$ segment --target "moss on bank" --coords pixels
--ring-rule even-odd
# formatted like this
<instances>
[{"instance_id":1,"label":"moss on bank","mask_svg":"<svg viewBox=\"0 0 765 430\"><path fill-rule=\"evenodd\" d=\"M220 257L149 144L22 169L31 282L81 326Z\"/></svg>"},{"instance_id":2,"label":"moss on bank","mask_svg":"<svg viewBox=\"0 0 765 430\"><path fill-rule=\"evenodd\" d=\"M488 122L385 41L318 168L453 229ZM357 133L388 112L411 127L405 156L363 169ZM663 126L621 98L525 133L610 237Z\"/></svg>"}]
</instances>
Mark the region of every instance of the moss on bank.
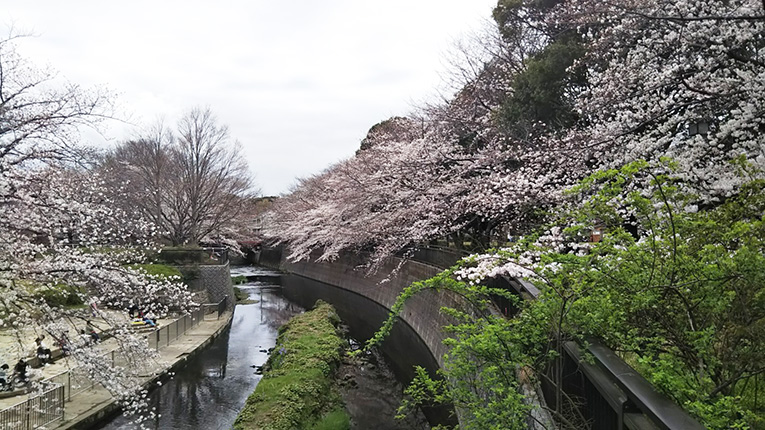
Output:
<instances>
[{"instance_id":1,"label":"moss on bank","mask_svg":"<svg viewBox=\"0 0 765 430\"><path fill-rule=\"evenodd\" d=\"M343 408L341 399L334 386L334 376L339 363L345 341L336 329L341 320L332 306L320 300L311 311L294 317L280 329L275 348L266 364L264 376L254 391L248 398L233 427L238 430L252 429L265 430L319 429L332 428L338 430L349 429L349 419Z\"/></svg>"},{"instance_id":2,"label":"moss on bank","mask_svg":"<svg viewBox=\"0 0 765 430\"><path fill-rule=\"evenodd\" d=\"M245 305L258 303L259 301L255 299L250 299L250 295L241 289L237 287L233 287L234 295L237 305Z\"/></svg>"}]
</instances>

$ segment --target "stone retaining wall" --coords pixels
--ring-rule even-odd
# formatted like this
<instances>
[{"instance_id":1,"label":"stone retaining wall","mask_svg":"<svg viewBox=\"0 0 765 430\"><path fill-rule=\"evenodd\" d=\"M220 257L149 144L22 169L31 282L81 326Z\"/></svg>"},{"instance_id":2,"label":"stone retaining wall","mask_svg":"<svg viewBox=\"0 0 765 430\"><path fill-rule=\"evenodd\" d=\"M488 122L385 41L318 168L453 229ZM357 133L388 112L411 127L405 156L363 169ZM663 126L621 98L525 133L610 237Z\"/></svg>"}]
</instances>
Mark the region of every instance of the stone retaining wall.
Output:
<instances>
[{"instance_id":1,"label":"stone retaining wall","mask_svg":"<svg viewBox=\"0 0 765 430\"><path fill-rule=\"evenodd\" d=\"M229 263L219 265L210 264L206 265L174 266L182 272L185 278L184 282L189 286L189 290L193 292L198 292L203 291L207 293L207 301L210 303L218 303L226 296L228 296L227 305L227 310L233 310L235 303Z\"/></svg>"},{"instance_id":2,"label":"stone retaining wall","mask_svg":"<svg viewBox=\"0 0 765 430\"><path fill-rule=\"evenodd\" d=\"M210 303L218 303L227 296L226 310L233 310L235 304L233 288L230 272L230 268L228 262L224 265L199 265L199 277L207 292Z\"/></svg>"},{"instance_id":3,"label":"stone retaining wall","mask_svg":"<svg viewBox=\"0 0 765 430\"><path fill-rule=\"evenodd\" d=\"M353 256L348 256L332 262L323 262L319 263L311 261L291 262L282 258L278 267L284 271L328 284L363 296L389 309L393 306L399 293L414 282L432 277L441 271L439 268L414 261L403 261L397 258L392 259L375 273L367 276L364 269L359 268L360 261ZM451 322L438 311L444 306L459 307L460 299L452 292L439 292L428 290L419 293L406 302L400 318L410 326L423 341L439 365L443 365L442 358L447 349L442 342L446 336L441 328Z\"/></svg>"}]
</instances>

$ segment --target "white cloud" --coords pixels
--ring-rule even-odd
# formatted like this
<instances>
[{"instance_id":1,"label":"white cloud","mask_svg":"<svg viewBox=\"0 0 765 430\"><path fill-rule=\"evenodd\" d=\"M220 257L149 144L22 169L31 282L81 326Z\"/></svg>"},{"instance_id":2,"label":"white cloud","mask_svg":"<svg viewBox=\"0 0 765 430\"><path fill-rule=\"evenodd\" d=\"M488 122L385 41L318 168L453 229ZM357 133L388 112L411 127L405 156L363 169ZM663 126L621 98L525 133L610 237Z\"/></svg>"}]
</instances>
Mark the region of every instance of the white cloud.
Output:
<instances>
[{"instance_id":1,"label":"white cloud","mask_svg":"<svg viewBox=\"0 0 765 430\"><path fill-rule=\"evenodd\" d=\"M0 21L22 31L32 31L38 36L21 41L20 52L38 65L49 64L68 80L83 85L106 85L118 93L123 117L133 123L147 125L161 115L171 122L191 106L210 105L221 122L229 125L232 136L243 143L250 164L265 194L285 193L295 178L319 172L331 163L353 154L370 126L390 116L406 114L413 103L434 95L444 54L453 41L488 18L496 0L391 0L384 2L341 0L276 2L272 1L157 1L139 0L124 2L46 0L18 2L4 5ZM116 123L106 132L113 141L127 137L135 131L126 124Z\"/></svg>"}]
</instances>

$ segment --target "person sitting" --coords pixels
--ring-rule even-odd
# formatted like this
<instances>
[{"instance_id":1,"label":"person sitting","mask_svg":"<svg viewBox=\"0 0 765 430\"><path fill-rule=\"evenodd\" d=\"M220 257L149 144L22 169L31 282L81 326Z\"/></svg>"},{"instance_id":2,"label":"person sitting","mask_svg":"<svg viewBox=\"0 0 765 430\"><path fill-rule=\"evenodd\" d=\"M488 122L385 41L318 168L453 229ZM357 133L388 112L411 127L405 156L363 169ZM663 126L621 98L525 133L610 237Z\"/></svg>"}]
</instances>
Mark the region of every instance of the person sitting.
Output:
<instances>
[{"instance_id":1,"label":"person sitting","mask_svg":"<svg viewBox=\"0 0 765 430\"><path fill-rule=\"evenodd\" d=\"M86 326L88 333L92 339L94 343L100 342L100 337L96 330L96 328L94 324L89 320L86 321Z\"/></svg>"},{"instance_id":2,"label":"person sitting","mask_svg":"<svg viewBox=\"0 0 765 430\"><path fill-rule=\"evenodd\" d=\"M69 356L71 352L71 342L68 335L68 330L64 330L66 331L62 332L60 338L54 338L56 341L56 343L61 350L64 356Z\"/></svg>"},{"instance_id":3,"label":"person sitting","mask_svg":"<svg viewBox=\"0 0 765 430\"><path fill-rule=\"evenodd\" d=\"M83 344L87 346L93 343L94 339L91 335L87 333L85 329L81 329L80 332L80 337L82 340Z\"/></svg>"},{"instance_id":4,"label":"person sitting","mask_svg":"<svg viewBox=\"0 0 765 430\"><path fill-rule=\"evenodd\" d=\"M128 314L131 319L136 318L141 318L141 320L144 316L144 314L140 307L136 305L131 305L128 310Z\"/></svg>"},{"instance_id":5,"label":"person sitting","mask_svg":"<svg viewBox=\"0 0 765 430\"><path fill-rule=\"evenodd\" d=\"M14 367L14 375L17 380L22 383L27 383L28 381L27 372L27 368L28 364L21 357Z\"/></svg>"},{"instance_id":6,"label":"person sitting","mask_svg":"<svg viewBox=\"0 0 765 430\"><path fill-rule=\"evenodd\" d=\"M43 334L36 338L35 342L37 346L37 356L40 361L41 365L45 366L49 365L49 363L51 356L51 351L44 342L45 335Z\"/></svg>"},{"instance_id":7,"label":"person sitting","mask_svg":"<svg viewBox=\"0 0 765 430\"><path fill-rule=\"evenodd\" d=\"M3 364L0 368L0 391L11 391L12 387L8 380L8 376L9 364Z\"/></svg>"}]
</instances>

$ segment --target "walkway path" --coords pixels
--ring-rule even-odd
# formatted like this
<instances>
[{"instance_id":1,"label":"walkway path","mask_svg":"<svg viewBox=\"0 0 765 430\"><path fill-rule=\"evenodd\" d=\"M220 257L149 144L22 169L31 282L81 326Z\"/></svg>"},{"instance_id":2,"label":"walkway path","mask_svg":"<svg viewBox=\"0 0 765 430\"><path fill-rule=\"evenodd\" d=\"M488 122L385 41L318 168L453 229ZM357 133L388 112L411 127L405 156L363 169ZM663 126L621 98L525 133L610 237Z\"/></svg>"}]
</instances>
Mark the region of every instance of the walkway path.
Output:
<instances>
[{"instance_id":1,"label":"walkway path","mask_svg":"<svg viewBox=\"0 0 765 430\"><path fill-rule=\"evenodd\" d=\"M232 313L227 311L218 319L200 321L198 325L189 330L167 346L161 346L159 350L160 356L153 368L147 375L140 378L145 388L156 382L170 371L174 371L183 366L187 360L221 333L231 321ZM117 410L118 406L107 390L97 384L92 387L73 395L66 401L63 421L57 421L46 426L47 429L66 429L74 427L85 427L94 423ZM69 365L64 358L48 366L35 370L42 373L42 379L53 377L69 370ZM0 400L0 410L10 407L26 400L28 395L21 395ZM116 348L115 339L108 339L100 345L106 351Z\"/></svg>"}]
</instances>

